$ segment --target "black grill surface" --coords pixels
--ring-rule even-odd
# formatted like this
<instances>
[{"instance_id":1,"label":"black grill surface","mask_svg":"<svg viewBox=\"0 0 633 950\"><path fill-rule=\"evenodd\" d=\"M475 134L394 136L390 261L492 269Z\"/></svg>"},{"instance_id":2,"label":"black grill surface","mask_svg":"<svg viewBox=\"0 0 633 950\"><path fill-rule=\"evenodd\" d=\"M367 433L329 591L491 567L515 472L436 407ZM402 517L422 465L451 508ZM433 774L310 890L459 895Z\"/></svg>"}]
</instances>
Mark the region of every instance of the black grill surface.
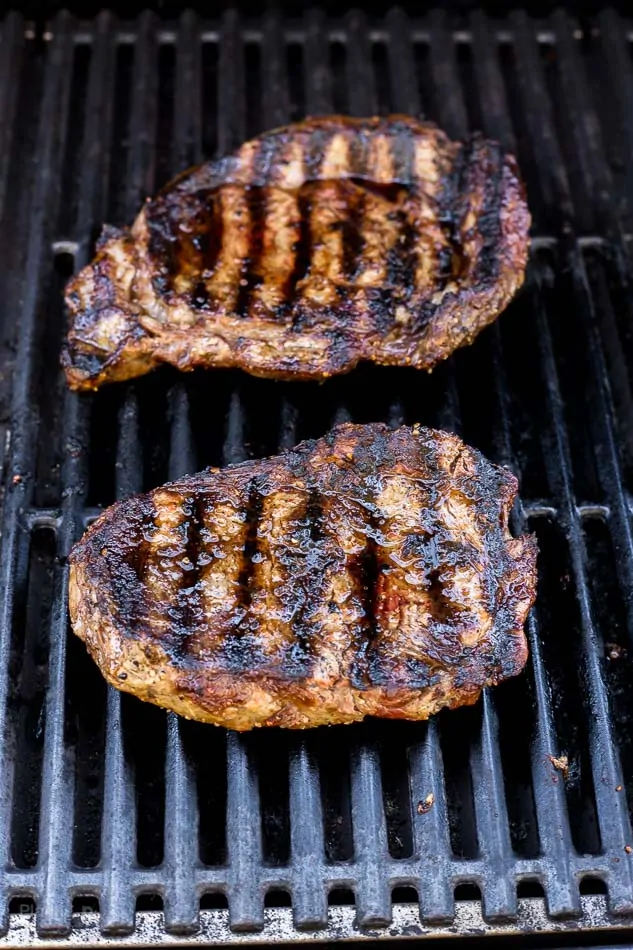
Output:
<instances>
[{"instance_id":1,"label":"black grill surface","mask_svg":"<svg viewBox=\"0 0 633 950\"><path fill-rule=\"evenodd\" d=\"M633 209L633 25L609 10L579 25L562 12L537 22L518 10L501 22L478 12L454 22L440 10L417 20L394 8L375 19L357 11L332 19L314 7L300 19L283 20L273 11L255 20L230 9L211 22L188 12L169 22L149 12L119 23L107 11L84 23L61 12L42 29L11 13L1 23L0 70L1 331L5 445L0 632L0 932L0 944L39 935L123 934L162 908L152 939L176 940L214 922L214 939L235 940L267 923L266 939L288 939L318 927L328 939L355 902L355 932L380 934L396 911L409 927L384 934L467 933L465 906L476 907L485 932L618 926L633 922L633 744L633 547L630 492L633 482L633 304L629 248ZM103 505L186 472L274 452L346 419L430 424L452 430L521 477L522 499L514 514L514 529L536 531L541 549L539 599L527 626L532 655L524 675L485 695L476 707L442 714L428 724L371 722L299 735L271 729L243 737L178 719L107 688L68 626L66 557L72 544ZM89 260L101 222L130 223L145 196L186 165L228 150L266 127L333 110L359 115L403 111L436 119L453 138L479 127L517 152L528 187L535 235L526 287L495 326L431 374L369 366L324 384L277 384L222 370L181 376L167 370L81 398L67 391L57 363L65 322L61 295L66 278Z\"/></svg>"}]
</instances>

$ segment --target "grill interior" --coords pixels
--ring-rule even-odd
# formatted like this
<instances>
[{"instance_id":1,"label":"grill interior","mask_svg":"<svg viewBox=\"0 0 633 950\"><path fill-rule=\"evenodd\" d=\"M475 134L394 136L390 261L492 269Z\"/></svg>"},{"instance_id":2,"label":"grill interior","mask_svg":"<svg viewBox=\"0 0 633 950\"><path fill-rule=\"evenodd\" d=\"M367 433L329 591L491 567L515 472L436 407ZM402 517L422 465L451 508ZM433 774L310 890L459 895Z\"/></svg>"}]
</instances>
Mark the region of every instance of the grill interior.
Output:
<instances>
[{"instance_id":1,"label":"grill interior","mask_svg":"<svg viewBox=\"0 0 633 950\"><path fill-rule=\"evenodd\" d=\"M314 7L301 18L243 17L233 8L210 22L189 11L169 22L148 11L121 22L105 11L85 23L61 12L41 29L10 13L2 22L0 46L0 194L3 228L1 339L5 452L0 631L0 928L10 944L19 914L34 911L40 935L73 933L74 911L99 909L99 928L108 935L132 932L136 910L164 910L164 934L185 936L198 928L200 910L228 914L233 934L262 928L267 908L292 906L295 932L328 926L328 905L354 904L360 929L387 925L394 903L418 901L422 924L431 928L453 923L456 899L480 899L487 924L517 930L523 900L544 895L548 921L587 925L585 895L604 895L605 927L632 921L633 768L632 721L633 547L630 492L633 475L633 312L629 255L633 186L633 25L610 10L579 24L562 12L536 21L519 10L499 21L480 12L454 20L439 9L418 20L395 8L374 19L356 10L335 19ZM524 675L485 695L478 706L440 715L428 724L373 722L300 734L269 730L243 737L181 720L108 689L68 626L65 559L72 544L100 508L120 497L201 468L269 454L345 420L424 423L450 429L517 473L523 490L513 529L536 531L541 549L539 598L527 627L532 655ZM57 362L65 324L61 293L67 277L89 260L101 223L130 223L145 196L187 164L230 150L250 135L296 118L333 111L362 115L403 111L434 119L455 139L478 127L518 154L535 220L527 286L498 322L432 374L367 366L325 384L279 384L225 371L179 375L168 370L82 398L67 392Z\"/></svg>"}]
</instances>

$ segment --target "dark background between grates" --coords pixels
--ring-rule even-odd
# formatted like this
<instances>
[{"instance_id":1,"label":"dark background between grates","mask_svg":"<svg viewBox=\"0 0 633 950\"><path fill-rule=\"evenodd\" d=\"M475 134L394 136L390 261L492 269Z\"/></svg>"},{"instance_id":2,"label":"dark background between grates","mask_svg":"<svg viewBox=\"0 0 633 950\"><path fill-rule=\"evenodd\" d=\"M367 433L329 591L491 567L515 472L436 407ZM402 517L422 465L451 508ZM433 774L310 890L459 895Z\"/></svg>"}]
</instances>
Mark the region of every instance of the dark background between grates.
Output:
<instances>
[{"instance_id":1,"label":"dark background between grates","mask_svg":"<svg viewBox=\"0 0 633 950\"><path fill-rule=\"evenodd\" d=\"M169 22L149 12L119 23L106 11L86 23L60 13L41 29L10 13L1 24L0 59L1 338L5 445L0 631L0 928L7 928L9 907L33 899L42 934L68 929L73 904L98 900L104 932L131 930L135 906L163 906L168 932L194 931L199 906L228 906L235 929L261 926L264 903L292 903L297 928L324 926L328 903L354 898L361 925L388 921L392 899L418 899L425 920L451 920L455 897L480 893L489 920L513 918L518 894L544 893L551 916L579 914L579 890L606 891L613 916L633 914L631 814L633 783L632 711L633 555L630 493L633 477L633 302L628 248L633 210L633 25L608 10L578 25L561 12L536 22L519 10L501 22L476 11L456 24L439 10L414 21L395 8L374 19L356 11L332 20L316 9L283 22L274 11L254 20L229 9L214 23L188 12ZM527 627L532 653L526 674L486 695L475 708L440 715L429 724L372 723L299 735L270 730L243 737L188 722L109 690L68 629L65 559L71 545L101 505L200 467L268 454L347 419L423 422L453 430L519 475L523 489L513 528L537 531L541 549L539 599ZM496 325L431 375L367 367L321 386L277 384L228 371L180 375L167 371L80 398L67 392L57 364L64 323L61 295L66 277L89 259L100 224L130 222L145 195L179 169L289 119L334 110L360 115L399 110L433 117L455 138L479 127L517 151L528 186L535 238L526 288ZM417 804L431 794L435 803L420 815ZM567 775L549 757L568 756Z\"/></svg>"}]
</instances>

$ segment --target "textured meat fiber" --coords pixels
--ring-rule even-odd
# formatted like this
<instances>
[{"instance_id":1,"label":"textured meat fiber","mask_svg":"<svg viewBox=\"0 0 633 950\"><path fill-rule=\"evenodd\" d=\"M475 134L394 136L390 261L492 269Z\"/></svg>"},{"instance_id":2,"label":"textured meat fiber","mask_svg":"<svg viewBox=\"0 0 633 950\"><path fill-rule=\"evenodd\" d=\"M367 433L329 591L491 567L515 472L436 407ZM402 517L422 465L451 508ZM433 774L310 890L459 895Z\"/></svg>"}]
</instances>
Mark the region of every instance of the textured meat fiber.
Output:
<instances>
[{"instance_id":1,"label":"textured meat fiber","mask_svg":"<svg viewBox=\"0 0 633 950\"><path fill-rule=\"evenodd\" d=\"M535 595L536 546L533 537L511 538L507 519L517 488L514 476L450 434L430 429L344 424L319 441L306 442L280 456L200 473L113 506L102 514L70 554L70 608L73 627L111 684L187 717L242 730L269 724L296 728L356 721L367 715L422 720L443 707L474 703L482 688L519 673L528 655L523 625Z\"/></svg>"},{"instance_id":2,"label":"textured meat fiber","mask_svg":"<svg viewBox=\"0 0 633 950\"><path fill-rule=\"evenodd\" d=\"M352 369L360 360L430 369L473 338L502 311L523 281L528 249L529 212L515 162L498 144L476 135L464 143L451 142L440 129L405 116L371 119L332 117L309 120L270 132L244 144L233 156L204 164L181 175L145 205L130 230L105 229L96 258L71 281L65 294L71 322L63 360L69 385L77 389L95 389L103 383L138 376L165 362L184 370L200 367L238 367L258 376L292 379L320 379Z\"/></svg>"}]
</instances>

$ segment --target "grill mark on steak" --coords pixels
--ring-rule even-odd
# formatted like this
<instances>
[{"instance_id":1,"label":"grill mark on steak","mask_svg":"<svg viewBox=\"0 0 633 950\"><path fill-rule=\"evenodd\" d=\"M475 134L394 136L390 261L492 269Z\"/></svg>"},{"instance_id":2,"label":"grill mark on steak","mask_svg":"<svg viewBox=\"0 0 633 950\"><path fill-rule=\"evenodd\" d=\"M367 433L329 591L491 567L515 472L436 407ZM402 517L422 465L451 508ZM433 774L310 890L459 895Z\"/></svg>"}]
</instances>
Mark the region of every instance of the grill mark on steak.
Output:
<instances>
[{"instance_id":1,"label":"grill mark on steak","mask_svg":"<svg viewBox=\"0 0 633 950\"><path fill-rule=\"evenodd\" d=\"M504 167L501 147L496 143L489 143L487 150L491 164L487 169L483 207L477 221L477 225L483 240L477 264L475 279L484 282L490 281L496 278L499 270L499 256L498 252L501 232L502 182Z\"/></svg>"},{"instance_id":2,"label":"grill mark on steak","mask_svg":"<svg viewBox=\"0 0 633 950\"><path fill-rule=\"evenodd\" d=\"M363 609L367 624L369 643L375 635L376 628L377 584L382 567L380 558L379 549L374 538L368 534L366 549L358 557L353 569L357 579L357 584L360 592Z\"/></svg>"},{"instance_id":3,"label":"grill mark on steak","mask_svg":"<svg viewBox=\"0 0 633 950\"><path fill-rule=\"evenodd\" d=\"M190 565L183 570L179 595L180 616L175 639L175 658L183 660L189 655L191 642L202 613L202 593L200 585L200 559L202 543L201 533L205 527L205 500L203 495L195 494L185 500L182 507L187 519L185 528L186 534L185 554Z\"/></svg>"},{"instance_id":4,"label":"grill mark on steak","mask_svg":"<svg viewBox=\"0 0 633 950\"><path fill-rule=\"evenodd\" d=\"M201 532L205 526L205 505L203 496L195 495L189 501L190 510L187 525L186 555L191 564L189 575L189 586L195 585L198 581L200 573L199 559L201 550Z\"/></svg>"},{"instance_id":5,"label":"grill mark on steak","mask_svg":"<svg viewBox=\"0 0 633 950\"><path fill-rule=\"evenodd\" d=\"M264 500L259 479L255 476L249 484L246 518L246 529L245 540L238 580L238 588L237 601L239 605L248 608L252 601L252 587L256 557L258 553L259 541L258 535Z\"/></svg>"},{"instance_id":6,"label":"grill mark on steak","mask_svg":"<svg viewBox=\"0 0 633 950\"><path fill-rule=\"evenodd\" d=\"M343 276L351 281L357 273L362 262L362 255L364 243L362 228L362 223L365 210L365 197L361 189L350 188L351 197L349 215L342 223L343 247Z\"/></svg>"},{"instance_id":7,"label":"grill mark on steak","mask_svg":"<svg viewBox=\"0 0 633 950\"><path fill-rule=\"evenodd\" d=\"M416 244L418 239L416 230L411 219L409 205L419 184L414 181L413 169L414 165L414 144L413 137L410 133L390 137L390 147L394 171L394 178L400 185L399 205L397 213L401 228L400 238L390 250L388 257L388 280L398 288L398 299L409 296L418 291L416 274L417 266Z\"/></svg>"},{"instance_id":8,"label":"grill mark on steak","mask_svg":"<svg viewBox=\"0 0 633 950\"><path fill-rule=\"evenodd\" d=\"M193 236L192 243L197 247L200 257L199 277L193 287L191 294L191 305L197 310L204 310L209 308L213 303L206 284L207 279L215 269L221 254L224 228L224 221L217 195L210 191L207 199L210 203L206 228L201 227L199 233Z\"/></svg>"},{"instance_id":9,"label":"grill mark on steak","mask_svg":"<svg viewBox=\"0 0 633 950\"><path fill-rule=\"evenodd\" d=\"M147 208L148 251L155 264L152 275L152 284L157 295L168 302L177 291L176 286L179 276L190 277L190 288L186 298L196 310L207 304L208 296L204 287L199 287L198 276L203 269L203 260L214 229L213 225L215 197L213 192L207 190L195 201L183 201L168 193L159 196L154 204ZM185 233L179 226L181 216L189 217L191 222Z\"/></svg>"},{"instance_id":10,"label":"grill mark on steak","mask_svg":"<svg viewBox=\"0 0 633 950\"><path fill-rule=\"evenodd\" d=\"M210 301L210 296L205 283L203 279L199 279L194 285L191 293L190 300L192 307L198 311L203 311L209 309Z\"/></svg>"},{"instance_id":11,"label":"grill mark on steak","mask_svg":"<svg viewBox=\"0 0 633 950\"><path fill-rule=\"evenodd\" d=\"M360 185L367 193L375 196L391 206L387 214L390 220L398 222L394 243L385 249L386 261L386 287L377 288L376 300L382 305L379 314L379 325L385 326L385 322L381 319L384 309L391 317L393 310L392 301L395 289L399 292L413 289L415 282L415 235L405 209L406 192L401 183L383 183L360 181Z\"/></svg>"},{"instance_id":12,"label":"grill mark on steak","mask_svg":"<svg viewBox=\"0 0 633 950\"><path fill-rule=\"evenodd\" d=\"M239 289L235 306L235 311L238 316L243 318L248 316L249 307L252 297L252 291L263 282L258 270L262 255L266 217L266 192L258 186L252 185L247 188L248 213L250 221L249 234L249 247L248 256L243 262Z\"/></svg>"},{"instance_id":13,"label":"grill mark on steak","mask_svg":"<svg viewBox=\"0 0 633 950\"><path fill-rule=\"evenodd\" d=\"M314 487L309 490L308 499L306 506L306 519L308 523L310 539L315 542L319 542L323 540L325 536L323 522L323 503L318 489Z\"/></svg>"},{"instance_id":14,"label":"grill mark on steak","mask_svg":"<svg viewBox=\"0 0 633 950\"><path fill-rule=\"evenodd\" d=\"M142 506L141 517L136 525L131 543L124 548L121 567L120 582L114 590L118 611L125 618L133 635L142 625L145 619L145 606L144 587L147 565L152 546L145 536L148 530L155 527L153 519L154 507L147 499Z\"/></svg>"},{"instance_id":15,"label":"grill mark on steak","mask_svg":"<svg viewBox=\"0 0 633 950\"><path fill-rule=\"evenodd\" d=\"M357 688L362 689L369 685L368 664L372 648L378 632L378 620L377 616L379 579L384 567L381 551L375 537L378 526L373 492L364 500L367 512L366 543L364 549L350 558L348 562L348 569L353 581L353 586L363 611L362 628L362 638L350 669L350 679ZM380 459L384 450L384 440L379 440L376 450L377 459Z\"/></svg>"},{"instance_id":16,"label":"grill mark on steak","mask_svg":"<svg viewBox=\"0 0 633 950\"><path fill-rule=\"evenodd\" d=\"M221 212L220 204L216 195L214 195L212 201L211 220L211 226L208 233L208 239L206 247L204 251L202 261L204 270L210 273L214 271L221 253L223 240L224 222Z\"/></svg>"},{"instance_id":17,"label":"grill mark on steak","mask_svg":"<svg viewBox=\"0 0 633 950\"><path fill-rule=\"evenodd\" d=\"M299 222L299 235L294 247L294 263L293 268L284 288L284 296L287 306L291 308L297 303L297 284L307 276L310 267L311 235L310 221L311 201L311 190L309 184L301 187L298 194Z\"/></svg>"},{"instance_id":18,"label":"grill mark on steak","mask_svg":"<svg viewBox=\"0 0 633 950\"><path fill-rule=\"evenodd\" d=\"M178 269L178 250L177 243L178 233L174 232L170 205L163 196L158 196L154 205L147 213L148 241L148 251L151 258L157 262L152 275L152 284L157 295L165 297L173 287L173 279Z\"/></svg>"},{"instance_id":19,"label":"grill mark on steak","mask_svg":"<svg viewBox=\"0 0 633 950\"><path fill-rule=\"evenodd\" d=\"M303 600L292 614L290 622L292 642L287 650L287 655L284 661L284 668L290 676L308 676L314 662L314 645L313 640L316 630L311 615L315 609L315 602L322 602L323 597L322 590L324 558L326 539L323 522L323 506L321 496L316 488L310 488L302 519L307 527L307 533L313 548L307 552L306 559L314 573L314 577L309 579L302 592Z\"/></svg>"},{"instance_id":20,"label":"grill mark on steak","mask_svg":"<svg viewBox=\"0 0 633 950\"><path fill-rule=\"evenodd\" d=\"M250 225L249 230L249 249L247 257L243 264L239 290L235 307L236 314L240 317L248 316L253 290L261 284L260 263L262 258L265 238L268 190L264 184L268 180L270 167L278 150L278 141L272 138L262 140L252 160L249 179L246 185L248 209Z\"/></svg>"},{"instance_id":21,"label":"grill mark on steak","mask_svg":"<svg viewBox=\"0 0 633 950\"><path fill-rule=\"evenodd\" d=\"M435 567L429 571L428 580L428 589L430 613L434 619L441 623L445 623L450 620L454 615L456 610L455 606L445 591L445 585L440 576L440 572L439 568Z\"/></svg>"},{"instance_id":22,"label":"grill mark on steak","mask_svg":"<svg viewBox=\"0 0 633 950\"><path fill-rule=\"evenodd\" d=\"M416 244L417 238L415 230L404 207L395 212L400 224L400 232L399 239L389 250L387 256L387 282L397 288L398 297L404 296L416 289Z\"/></svg>"},{"instance_id":23,"label":"grill mark on steak","mask_svg":"<svg viewBox=\"0 0 633 950\"><path fill-rule=\"evenodd\" d=\"M440 282L444 283L460 273L462 268L462 245L460 237L460 227L463 213L461 189L468 173L468 165L473 152L473 139L471 138L460 147L451 171L445 179L445 183L441 192L439 222L445 237L446 244L438 256L437 271Z\"/></svg>"},{"instance_id":24,"label":"grill mark on steak","mask_svg":"<svg viewBox=\"0 0 633 950\"><path fill-rule=\"evenodd\" d=\"M138 543L129 549L125 558L126 563L131 567L135 574L138 581L142 584L144 580L146 567L150 552L150 544L143 536L144 529L147 525L145 518L141 524Z\"/></svg>"},{"instance_id":25,"label":"grill mark on steak","mask_svg":"<svg viewBox=\"0 0 633 950\"><path fill-rule=\"evenodd\" d=\"M255 476L249 483L247 492L244 542L237 579L237 587L232 620L228 626L222 648L220 665L226 670L234 673L252 671L261 663L261 647L256 641L259 624L251 609L254 595L255 561L259 552L259 531L264 502L260 476Z\"/></svg>"}]
</instances>

